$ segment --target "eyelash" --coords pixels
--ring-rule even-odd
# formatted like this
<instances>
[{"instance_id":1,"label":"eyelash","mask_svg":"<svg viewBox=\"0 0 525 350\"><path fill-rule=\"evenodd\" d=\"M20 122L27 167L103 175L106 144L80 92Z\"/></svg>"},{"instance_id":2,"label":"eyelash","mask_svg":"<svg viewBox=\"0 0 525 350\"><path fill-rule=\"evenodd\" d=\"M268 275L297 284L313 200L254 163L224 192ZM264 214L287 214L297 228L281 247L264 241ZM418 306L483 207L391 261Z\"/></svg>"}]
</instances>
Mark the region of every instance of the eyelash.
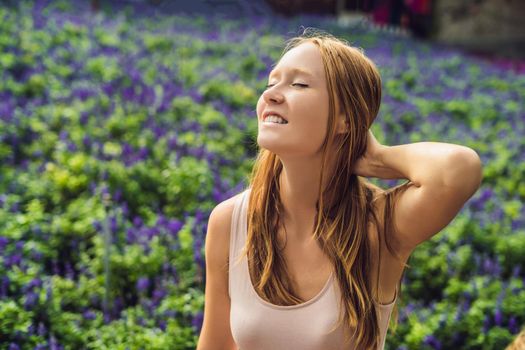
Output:
<instances>
[{"instance_id":1,"label":"eyelash","mask_svg":"<svg viewBox=\"0 0 525 350\"><path fill-rule=\"evenodd\" d=\"M295 83L291 85L299 85L303 87L308 87L308 85L306 84L299 83ZM268 84L266 87L267 90L269 88L275 85L273 84Z\"/></svg>"}]
</instances>

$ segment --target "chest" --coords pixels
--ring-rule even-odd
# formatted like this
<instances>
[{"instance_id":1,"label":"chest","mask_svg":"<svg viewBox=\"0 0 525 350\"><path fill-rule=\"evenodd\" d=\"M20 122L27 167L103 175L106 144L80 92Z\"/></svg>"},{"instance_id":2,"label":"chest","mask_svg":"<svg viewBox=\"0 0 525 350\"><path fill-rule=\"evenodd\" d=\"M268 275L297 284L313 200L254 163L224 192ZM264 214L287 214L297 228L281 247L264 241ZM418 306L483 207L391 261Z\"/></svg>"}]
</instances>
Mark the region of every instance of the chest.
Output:
<instances>
[{"instance_id":1,"label":"chest","mask_svg":"<svg viewBox=\"0 0 525 350\"><path fill-rule=\"evenodd\" d=\"M314 240L299 242L289 238L282 251L289 277L290 277L295 292L303 301L307 301L319 294L328 281L333 270L333 265L328 257L323 251L320 245ZM383 304L387 304L393 300L395 296L398 283L401 277L404 266L392 256L383 244L378 244L377 237L377 232L371 224L368 230L367 235L372 251L372 257L370 273L370 280L373 291L378 289L378 301ZM379 249L381 254L381 264L379 264ZM377 280L379 280L379 285L377 285Z\"/></svg>"},{"instance_id":2,"label":"chest","mask_svg":"<svg viewBox=\"0 0 525 350\"><path fill-rule=\"evenodd\" d=\"M288 274L291 280L295 292L303 301L307 301L315 297L321 291L328 281L333 269L329 258L324 253L318 243L313 240L305 242L295 242L289 239L283 249L282 254L284 258Z\"/></svg>"}]
</instances>

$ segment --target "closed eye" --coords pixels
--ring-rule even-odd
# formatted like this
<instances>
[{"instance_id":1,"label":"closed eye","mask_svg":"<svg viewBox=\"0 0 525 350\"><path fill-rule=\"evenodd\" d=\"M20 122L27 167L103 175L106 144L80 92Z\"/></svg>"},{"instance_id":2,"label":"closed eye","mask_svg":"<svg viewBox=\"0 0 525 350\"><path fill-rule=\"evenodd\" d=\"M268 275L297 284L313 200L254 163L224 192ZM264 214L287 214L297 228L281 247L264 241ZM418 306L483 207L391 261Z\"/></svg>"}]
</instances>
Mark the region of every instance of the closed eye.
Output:
<instances>
[{"instance_id":1,"label":"closed eye","mask_svg":"<svg viewBox=\"0 0 525 350\"><path fill-rule=\"evenodd\" d=\"M307 84L297 83L293 83L292 86L296 86L297 85L304 88L309 86ZM267 86L266 84L266 89L268 89L275 85L276 84L268 84Z\"/></svg>"},{"instance_id":2,"label":"closed eye","mask_svg":"<svg viewBox=\"0 0 525 350\"><path fill-rule=\"evenodd\" d=\"M308 87L308 85L306 84L299 83L295 83L291 85L293 85L293 86L297 85L303 87ZM273 86L275 85L273 84L268 84L266 87L267 89L272 87Z\"/></svg>"}]
</instances>

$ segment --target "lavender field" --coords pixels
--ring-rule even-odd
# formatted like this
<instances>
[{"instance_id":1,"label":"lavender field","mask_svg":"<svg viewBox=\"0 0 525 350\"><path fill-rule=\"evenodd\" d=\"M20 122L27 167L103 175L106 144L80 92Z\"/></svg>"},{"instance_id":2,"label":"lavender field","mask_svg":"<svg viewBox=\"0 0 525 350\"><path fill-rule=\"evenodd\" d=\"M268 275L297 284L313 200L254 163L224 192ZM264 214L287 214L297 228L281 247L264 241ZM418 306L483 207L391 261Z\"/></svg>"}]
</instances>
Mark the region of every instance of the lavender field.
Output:
<instances>
[{"instance_id":1,"label":"lavender field","mask_svg":"<svg viewBox=\"0 0 525 350\"><path fill-rule=\"evenodd\" d=\"M0 7L0 349L195 349L203 318L205 277L204 244L209 214L215 205L239 192L246 184L257 149L256 101L264 88L270 67L279 57L285 40L308 26L323 29L358 46L379 66L383 80L383 103L372 130L381 143L391 145L422 141L460 143L477 151L484 163L484 178L480 189L447 228L417 248L408 263L399 300L399 326L387 336L386 349L503 349L525 324L525 74L503 69L456 50L374 30L366 26L341 27L331 18L299 17L288 19L258 17L230 18L219 15L146 15L128 9L112 13L88 11L74 2L64 1L23 1ZM374 179L375 183L387 188L399 182Z\"/></svg>"}]
</instances>

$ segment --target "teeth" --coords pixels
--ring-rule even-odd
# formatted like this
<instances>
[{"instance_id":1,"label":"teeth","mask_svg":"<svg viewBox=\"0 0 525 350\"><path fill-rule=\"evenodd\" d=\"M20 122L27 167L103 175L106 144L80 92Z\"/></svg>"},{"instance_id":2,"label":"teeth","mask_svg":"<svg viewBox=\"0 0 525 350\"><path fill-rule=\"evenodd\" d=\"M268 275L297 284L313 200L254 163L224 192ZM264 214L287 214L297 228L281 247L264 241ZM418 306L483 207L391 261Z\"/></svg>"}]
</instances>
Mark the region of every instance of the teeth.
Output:
<instances>
[{"instance_id":1,"label":"teeth","mask_svg":"<svg viewBox=\"0 0 525 350\"><path fill-rule=\"evenodd\" d=\"M270 115L263 120L266 122L272 122L277 123L284 124L288 123L285 120L280 117L274 115Z\"/></svg>"}]
</instances>

